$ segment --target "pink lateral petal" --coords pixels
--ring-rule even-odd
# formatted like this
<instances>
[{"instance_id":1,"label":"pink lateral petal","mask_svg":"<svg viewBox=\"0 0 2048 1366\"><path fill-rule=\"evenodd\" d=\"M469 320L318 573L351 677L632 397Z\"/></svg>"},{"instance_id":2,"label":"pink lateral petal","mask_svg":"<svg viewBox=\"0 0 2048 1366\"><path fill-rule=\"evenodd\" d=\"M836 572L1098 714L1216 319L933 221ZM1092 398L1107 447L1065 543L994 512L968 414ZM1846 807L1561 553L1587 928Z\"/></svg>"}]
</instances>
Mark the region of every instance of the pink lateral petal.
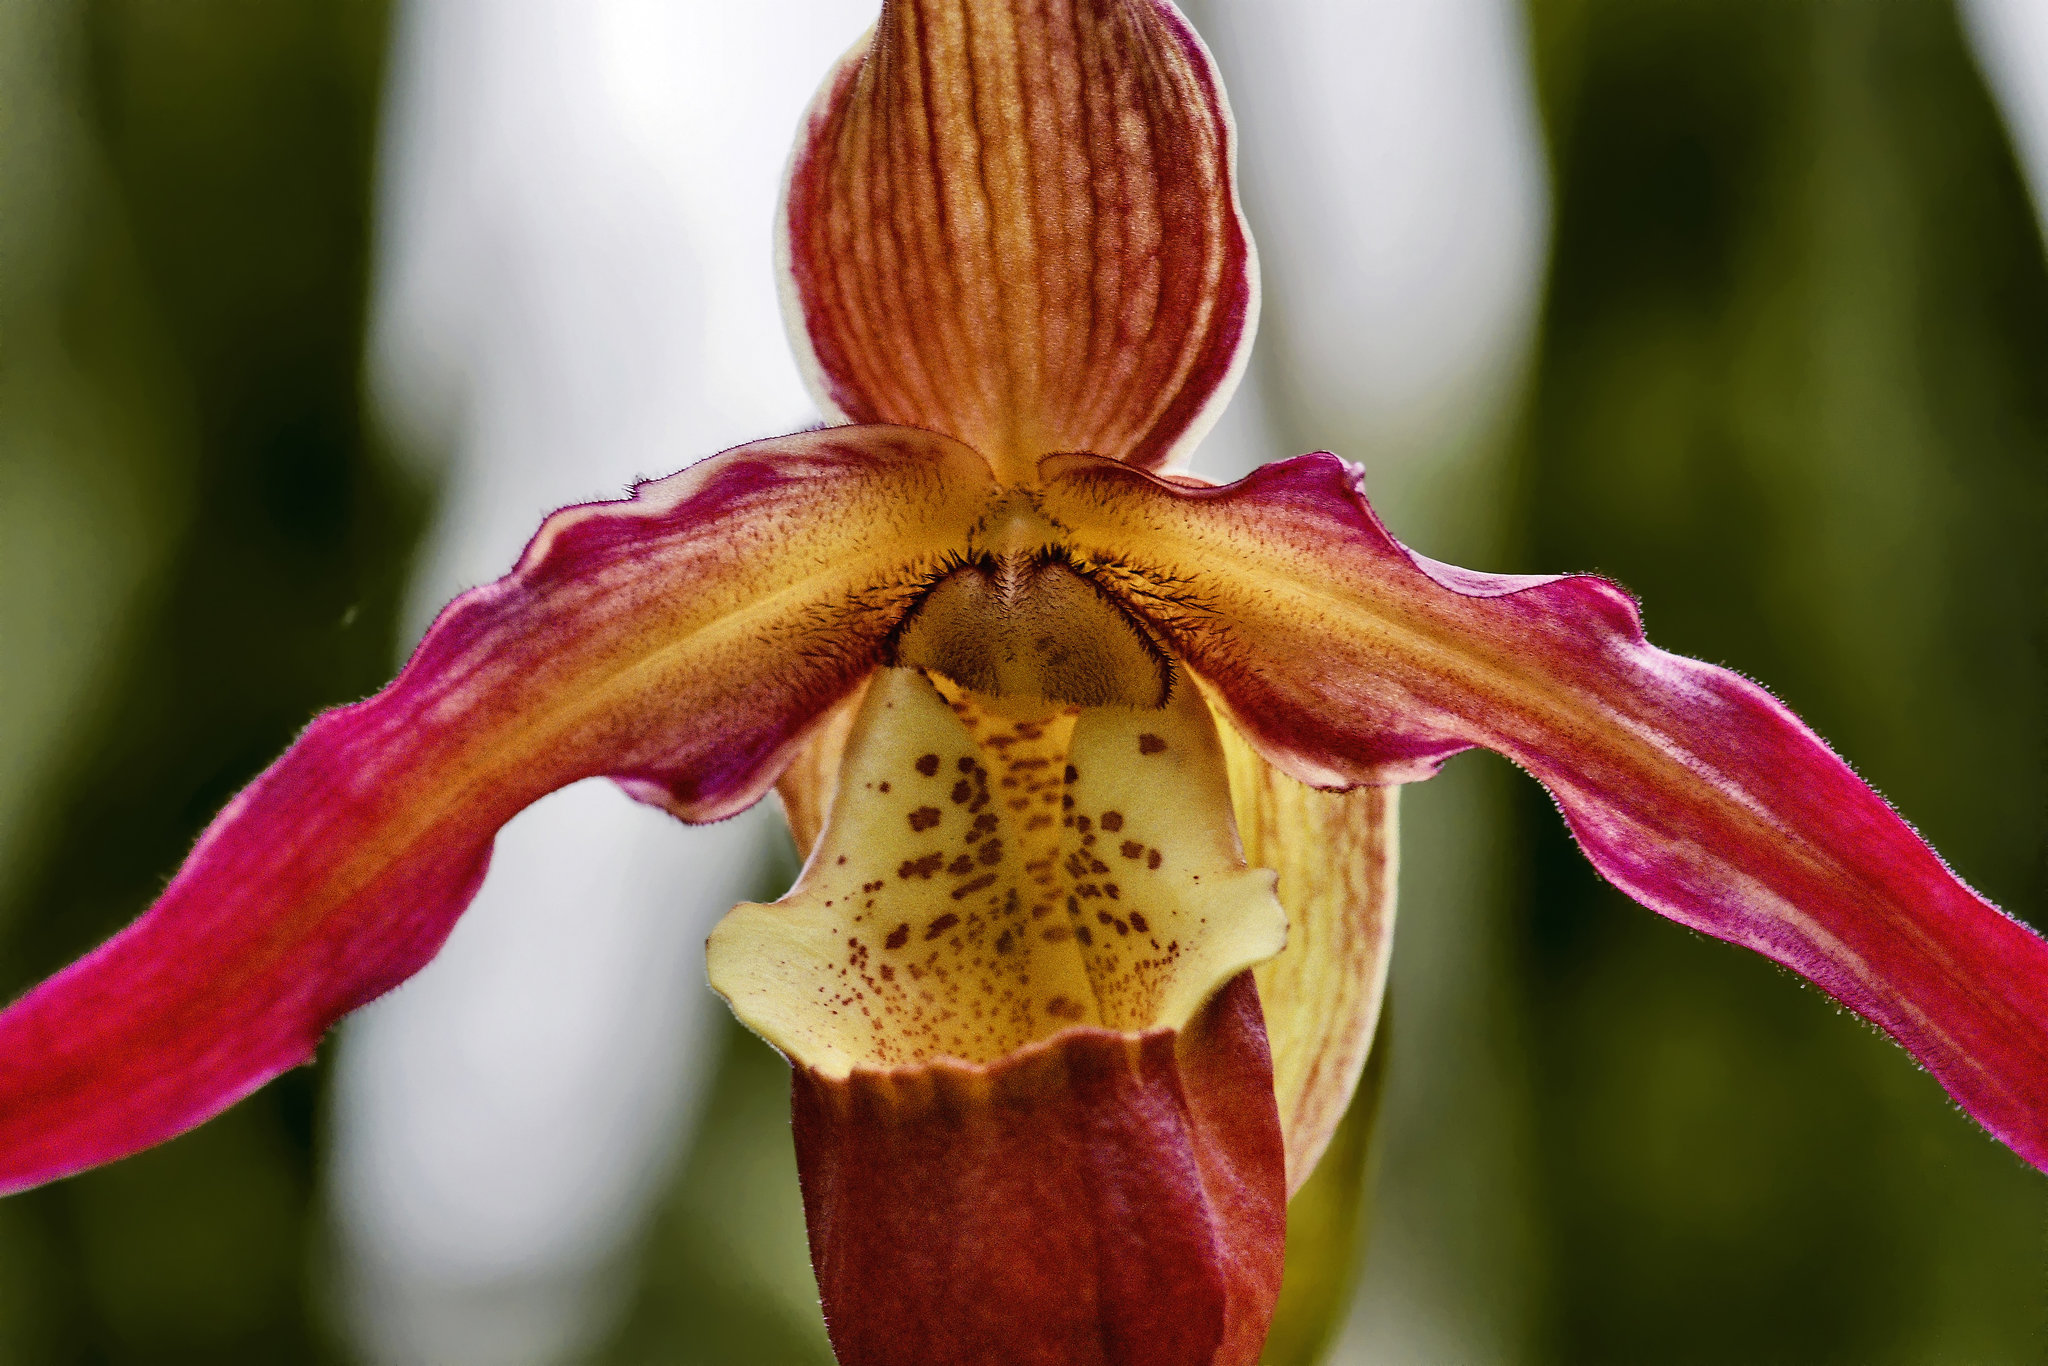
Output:
<instances>
[{"instance_id":1,"label":"pink lateral petal","mask_svg":"<svg viewBox=\"0 0 2048 1366\"><path fill-rule=\"evenodd\" d=\"M464 595L443 612L397 680L371 699L325 713L214 820L160 900L136 923L0 1012L0 1192L23 1188L129 1154L202 1122L287 1068L309 1061L321 1034L342 1015L400 983L432 958L483 878L496 830L532 800L580 778L607 773L688 820L718 820L750 805L772 784L813 723L863 679L920 580L958 547L990 484L986 465L944 437L894 428L841 428L744 446L637 489L629 500L569 508L548 518L508 577Z\"/></svg>"},{"instance_id":2,"label":"pink lateral petal","mask_svg":"<svg viewBox=\"0 0 2048 1366\"><path fill-rule=\"evenodd\" d=\"M1633 598L1598 577L1487 576L1435 563L1398 545L1370 510L1357 468L1324 453L1269 465L1238 484L1208 491L1173 485L1097 460L1049 461L1044 507L1069 530L1074 553L1149 617L1225 701L1237 726L1282 768L1323 785L1412 780L1466 746L1494 748L1545 783L1595 867L1638 901L1698 931L1751 948L1796 971L1897 1039L1991 1132L2034 1165L2048 1170L2048 942L1973 892L1824 742L1762 688L1728 670L1663 652L1646 642Z\"/></svg>"},{"instance_id":3,"label":"pink lateral petal","mask_svg":"<svg viewBox=\"0 0 2048 1366\"><path fill-rule=\"evenodd\" d=\"M1257 320L1257 268L1234 190L1234 130L1220 80L1198 36L1166 0L885 0L877 27L828 77L804 123L787 178L778 245L791 335L821 406L854 422L898 422L950 434L979 450L1010 481L1025 482L1047 451L1087 450L1153 468L1173 464L1208 427L1235 384Z\"/></svg>"}]
</instances>

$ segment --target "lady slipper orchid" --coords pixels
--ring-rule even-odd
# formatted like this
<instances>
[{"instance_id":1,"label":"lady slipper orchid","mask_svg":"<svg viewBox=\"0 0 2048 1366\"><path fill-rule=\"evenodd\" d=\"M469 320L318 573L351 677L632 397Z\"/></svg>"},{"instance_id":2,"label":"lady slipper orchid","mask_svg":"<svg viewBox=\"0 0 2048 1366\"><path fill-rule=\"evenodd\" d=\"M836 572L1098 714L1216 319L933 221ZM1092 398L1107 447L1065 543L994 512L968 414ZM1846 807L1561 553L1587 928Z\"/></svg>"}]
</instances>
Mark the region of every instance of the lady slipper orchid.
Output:
<instances>
[{"instance_id":1,"label":"lady slipper orchid","mask_svg":"<svg viewBox=\"0 0 2048 1366\"><path fill-rule=\"evenodd\" d=\"M384 692L324 715L216 818L159 901L140 920L0 1014L0 1190L44 1182L167 1140L310 1056L335 1020L415 973L437 950L484 876L496 830L540 795L595 774L696 823L730 816L778 787L806 865L782 901L737 907L710 937L712 985L792 1063L795 1135L813 1258L834 1347L844 1362L1253 1363L1278 1294L1286 1199L1315 1165L1356 1085L1377 1019L1391 937L1396 792L1472 745L1501 752L1544 783L1598 870L1660 914L1772 957L1894 1036L1992 1135L2048 1169L2048 943L1973 893L1827 746L1756 684L1648 645L1631 598L1601 579L1477 575L1407 551L1374 518L1357 469L1325 453L1279 462L1224 488L1179 473L1236 382L1257 318L1257 266L1234 194L1232 120L1207 51L1168 0L885 0L878 26L825 81L790 164L778 246L795 348L833 427L736 448L609 502L548 517L510 574L453 602Z\"/></svg>"}]
</instances>

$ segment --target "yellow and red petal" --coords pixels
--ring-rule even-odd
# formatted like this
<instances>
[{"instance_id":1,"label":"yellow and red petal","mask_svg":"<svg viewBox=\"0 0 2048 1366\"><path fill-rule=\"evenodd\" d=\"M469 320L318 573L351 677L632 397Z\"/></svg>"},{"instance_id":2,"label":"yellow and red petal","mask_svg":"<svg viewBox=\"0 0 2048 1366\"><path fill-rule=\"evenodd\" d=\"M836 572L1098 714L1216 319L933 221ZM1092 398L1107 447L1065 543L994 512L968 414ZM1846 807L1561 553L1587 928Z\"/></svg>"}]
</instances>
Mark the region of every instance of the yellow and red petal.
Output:
<instances>
[{"instance_id":1,"label":"yellow and red petal","mask_svg":"<svg viewBox=\"0 0 2048 1366\"><path fill-rule=\"evenodd\" d=\"M860 686L839 703L813 729L777 781L777 791L799 860L808 860L825 824L850 731L866 691Z\"/></svg>"},{"instance_id":2,"label":"yellow and red petal","mask_svg":"<svg viewBox=\"0 0 2048 1366\"><path fill-rule=\"evenodd\" d=\"M1359 1265L1372 1212L1374 1163L1377 1151L1377 1124L1384 1095L1389 1054L1387 1026L1383 1023L1376 1029L1372 1050L1344 1116L1306 1181L1290 1196L1287 1213L1287 1246L1283 1284L1262 1358L1263 1366L1322 1366L1330 1342L1342 1328L1357 1287Z\"/></svg>"},{"instance_id":3,"label":"yellow and red petal","mask_svg":"<svg viewBox=\"0 0 2048 1366\"><path fill-rule=\"evenodd\" d=\"M712 934L710 980L742 1019L793 1061L797 1143L815 1268L842 1362L1253 1362L1277 1293L1284 1242L1286 1161L1256 990L1245 968L1279 951L1287 933L1270 872L1246 868L1237 842L1225 758L1205 701L1184 680L1162 708L1060 706L984 698L897 667L872 681L845 738L823 824L797 886L777 904L737 907Z\"/></svg>"},{"instance_id":4,"label":"yellow and red petal","mask_svg":"<svg viewBox=\"0 0 2048 1366\"><path fill-rule=\"evenodd\" d=\"M1091 451L1150 468L1169 468L1206 430L1234 385L1256 321L1256 260L1234 196L1232 124L1221 84L1201 41L1167 0L887 0L877 27L827 80L805 122L788 176L779 243L791 333L822 406L852 422L896 422L950 434L984 453L1007 482L1029 483L1046 452Z\"/></svg>"},{"instance_id":5,"label":"yellow and red petal","mask_svg":"<svg viewBox=\"0 0 2048 1366\"><path fill-rule=\"evenodd\" d=\"M1977 895L1815 735L1763 689L1727 670L1665 653L1646 642L1633 599L1602 579L1485 576L1432 562L1399 546L1371 514L1357 469L1325 454L1276 463L1225 489L1188 489L1103 461L1065 456L1048 463L1041 505L1064 528L1077 563L1142 613L1223 702L1234 724L1272 760L1301 779L1328 786L1423 777L1449 754L1477 744L1503 753L1545 783L1595 867L1638 901L1692 928L1771 956L1891 1034L1988 1130L2036 1166L2048 1168L2048 942Z\"/></svg>"},{"instance_id":6,"label":"yellow and red petal","mask_svg":"<svg viewBox=\"0 0 2048 1366\"><path fill-rule=\"evenodd\" d=\"M0 1190L18 1189L133 1152L197 1124L310 1054L336 1018L409 977L436 952L483 876L496 830L521 808L552 789L600 773L694 821L738 812L767 790L813 724L872 671L919 583L958 550L987 493L989 472L974 454L932 433L870 427L808 434L745 446L638 489L630 500L565 509L547 520L508 577L465 595L444 611L397 680L372 699L326 713L216 818L154 908L103 946L29 992L0 1015Z\"/></svg>"},{"instance_id":7,"label":"yellow and red petal","mask_svg":"<svg viewBox=\"0 0 2048 1366\"><path fill-rule=\"evenodd\" d=\"M1361 786L1342 793L1316 790L1279 772L1227 725L1219 727L1228 757L1232 796L1247 863L1278 874L1277 894L1288 920L1287 947L1255 968L1273 1063L1276 1095L1287 1145L1290 1196L1307 1181L1346 1114L1376 1037L1392 953L1398 853L1398 786Z\"/></svg>"}]
</instances>

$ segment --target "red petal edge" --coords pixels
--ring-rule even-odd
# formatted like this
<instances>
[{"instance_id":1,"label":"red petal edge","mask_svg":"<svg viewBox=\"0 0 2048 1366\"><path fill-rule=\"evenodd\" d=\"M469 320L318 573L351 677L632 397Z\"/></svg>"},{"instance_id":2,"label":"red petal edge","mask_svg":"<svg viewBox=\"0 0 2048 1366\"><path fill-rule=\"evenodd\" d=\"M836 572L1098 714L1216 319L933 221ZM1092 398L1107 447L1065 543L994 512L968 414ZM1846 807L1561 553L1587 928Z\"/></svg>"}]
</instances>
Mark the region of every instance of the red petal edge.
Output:
<instances>
[{"instance_id":1,"label":"red petal edge","mask_svg":"<svg viewBox=\"0 0 2048 1366\"><path fill-rule=\"evenodd\" d=\"M1284 1154L1257 991L1248 971L1224 985L1185 1030L1126 1035L1097 1028L1071 1029L986 1066L950 1061L884 1070L860 1068L841 1081L798 1066L793 1075L794 1132L812 1255L832 1343L841 1366L956 1366L1252 1366L1258 1359L1280 1286L1285 1222Z\"/></svg>"},{"instance_id":2,"label":"red petal edge","mask_svg":"<svg viewBox=\"0 0 2048 1366\"><path fill-rule=\"evenodd\" d=\"M961 539L989 482L985 464L944 438L898 428L849 428L754 443L637 489L629 500L564 509L546 521L510 576L462 596L441 614L398 679L371 699L325 713L215 819L157 903L137 922L0 1013L0 1192L20 1189L129 1154L201 1123L287 1068L309 1061L320 1036L340 1016L403 981L433 957L483 879L496 830L533 799L585 776L608 774L688 820L717 820L751 805L773 782L812 724L871 670L916 581Z\"/></svg>"},{"instance_id":3,"label":"red petal edge","mask_svg":"<svg viewBox=\"0 0 2048 1366\"><path fill-rule=\"evenodd\" d=\"M1223 694L1238 726L1274 761L1305 780L1332 786L1423 777L1448 755L1477 744L1507 755L1548 787L1585 853L1603 875L1642 904L1710 936L1750 948L1797 972L1898 1040L1990 1132L2035 1166L2048 1171L2048 941L1974 892L1824 742L1763 688L1728 670L1662 651L1647 643L1633 598L1595 576L1490 576L1443 565L1408 551L1388 534L1366 501L1361 470L1319 453L1269 465L1237 484L1207 491L1169 484L1105 462L1065 456L1049 462L1048 510L1074 528L1075 550L1160 625L1191 665ZM1111 555L1111 540L1150 548Z\"/></svg>"}]
</instances>

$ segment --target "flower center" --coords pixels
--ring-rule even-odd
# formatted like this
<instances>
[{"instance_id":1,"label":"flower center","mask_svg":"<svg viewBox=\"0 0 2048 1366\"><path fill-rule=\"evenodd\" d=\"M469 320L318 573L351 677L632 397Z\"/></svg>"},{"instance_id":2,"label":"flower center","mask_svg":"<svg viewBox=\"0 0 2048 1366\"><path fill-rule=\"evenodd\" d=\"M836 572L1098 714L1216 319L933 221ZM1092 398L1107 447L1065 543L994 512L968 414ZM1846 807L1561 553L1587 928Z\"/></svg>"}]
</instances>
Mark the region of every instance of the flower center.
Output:
<instances>
[{"instance_id":1,"label":"flower center","mask_svg":"<svg viewBox=\"0 0 2048 1366\"><path fill-rule=\"evenodd\" d=\"M1014 693L997 704L899 667L877 676L853 725L826 825L795 889L775 905L741 905L718 927L709 945L712 982L744 1021L796 1061L830 1074L951 1057L986 1063L1074 1025L1128 1031L1180 1026L1232 974L1279 951L1286 934L1270 871L1246 869L1238 845L1222 748L1202 697L1184 681L1157 707L1021 707Z\"/></svg>"},{"instance_id":2,"label":"flower center","mask_svg":"<svg viewBox=\"0 0 2048 1366\"><path fill-rule=\"evenodd\" d=\"M966 563L933 585L916 603L897 634L895 662L944 676L977 693L1051 705L1161 707L1173 688L1172 662L1144 625L1067 562L1057 543L1057 531L1024 495L1011 490L994 503L977 532Z\"/></svg>"}]
</instances>

